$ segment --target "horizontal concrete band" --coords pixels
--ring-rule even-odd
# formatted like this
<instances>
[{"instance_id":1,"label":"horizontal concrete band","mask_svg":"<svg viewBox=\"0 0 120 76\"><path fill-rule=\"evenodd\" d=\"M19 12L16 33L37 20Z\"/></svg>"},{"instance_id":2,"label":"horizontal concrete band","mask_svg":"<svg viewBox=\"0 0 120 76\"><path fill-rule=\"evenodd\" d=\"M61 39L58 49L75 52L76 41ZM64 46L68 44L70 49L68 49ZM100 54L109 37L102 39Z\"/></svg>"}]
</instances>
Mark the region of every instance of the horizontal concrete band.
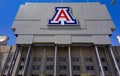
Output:
<instances>
[{"instance_id":1,"label":"horizontal concrete band","mask_svg":"<svg viewBox=\"0 0 120 76\"><path fill-rule=\"evenodd\" d=\"M86 36L79 36L75 35L77 36L67 35L53 35L55 36L48 35L44 36L46 35L42 36L38 36L30 35L19 35L17 39L17 42L15 43L20 44L25 44L40 43L50 43L61 44L65 44L80 43L86 43L101 44L111 44L110 39L109 41L109 36L105 35L100 35Z\"/></svg>"}]
</instances>

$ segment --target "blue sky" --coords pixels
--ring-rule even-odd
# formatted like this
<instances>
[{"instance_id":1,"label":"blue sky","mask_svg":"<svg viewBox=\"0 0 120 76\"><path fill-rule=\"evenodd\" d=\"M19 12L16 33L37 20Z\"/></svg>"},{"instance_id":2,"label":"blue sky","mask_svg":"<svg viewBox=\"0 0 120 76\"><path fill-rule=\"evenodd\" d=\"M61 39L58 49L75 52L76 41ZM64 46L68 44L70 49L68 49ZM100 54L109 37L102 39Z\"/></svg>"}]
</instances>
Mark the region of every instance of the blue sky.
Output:
<instances>
[{"instance_id":1,"label":"blue sky","mask_svg":"<svg viewBox=\"0 0 120 76\"><path fill-rule=\"evenodd\" d=\"M116 2L114 6L110 6L112 0L0 0L0 35L7 35L9 38L8 45L15 45L16 40L16 36L15 38L13 31L12 32L11 27L15 18L19 8L21 4L24 4L26 2L33 2L37 1L42 2L62 2L60 1L67 2L85 2L90 1L91 3L91 1L95 2L98 1L102 4L105 4L112 18L115 25L116 29L113 33L113 36L112 34L111 39L112 45L117 45L117 46L119 45L117 40L116 37L118 35L120 35L120 0L116 0Z\"/></svg>"}]
</instances>

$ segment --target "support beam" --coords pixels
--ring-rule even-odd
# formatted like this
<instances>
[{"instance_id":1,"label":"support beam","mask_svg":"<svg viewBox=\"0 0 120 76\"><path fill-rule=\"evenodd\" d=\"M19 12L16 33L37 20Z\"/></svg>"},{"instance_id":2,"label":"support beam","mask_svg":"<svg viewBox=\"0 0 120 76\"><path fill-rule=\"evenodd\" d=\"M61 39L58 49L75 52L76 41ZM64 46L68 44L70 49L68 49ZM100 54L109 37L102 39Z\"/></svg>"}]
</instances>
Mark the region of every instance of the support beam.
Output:
<instances>
[{"instance_id":1,"label":"support beam","mask_svg":"<svg viewBox=\"0 0 120 76\"><path fill-rule=\"evenodd\" d=\"M28 68L31 55L32 51L31 49L32 45L29 45L27 55L25 62L25 66L24 67L22 76L27 76L27 72Z\"/></svg>"},{"instance_id":2,"label":"support beam","mask_svg":"<svg viewBox=\"0 0 120 76\"><path fill-rule=\"evenodd\" d=\"M97 46L95 44L95 49L98 61L100 69L100 76L105 76L104 72L100 58Z\"/></svg>"},{"instance_id":3,"label":"support beam","mask_svg":"<svg viewBox=\"0 0 120 76\"><path fill-rule=\"evenodd\" d=\"M72 76L72 69L71 65L72 67L71 62L71 46L69 44L68 48L69 58L69 68L70 76Z\"/></svg>"},{"instance_id":4,"label":"support beam","mask_svg":"<svg viewBox=\"0 0 120 76\"><path fill-rule=\"evenodd\" d=\"M119 68L116 60L113 52L111 46L109 46L110 50L110 53L112 57L113 61L115 65L116 71L117 69L118 76L120 76L120 69Z\"/></svg>"},{"instance_id":5,"label":"support beam","mask_svg":"<svg viewBox=\"0 0 120 76\"><path fill-rule=\"evenodd\" d=\"M7 75L5 76L11 76L13 71L14 66L18 55L19 49L18 45L17 47L16 45L16 49L12 57L12 61L11 59L10 65L8 69Z\"/></svg>"},{"instance_id":6,"label":"support beam","mask_svg":"<svg viewBox=\"0 0 120 76\"><path fill-rule=\"evenodd\" d=\"M54 76L58 76L56 75L57 65L57 45L56 44L55 49L54 62Z\"/></svg>"}]
</instances>

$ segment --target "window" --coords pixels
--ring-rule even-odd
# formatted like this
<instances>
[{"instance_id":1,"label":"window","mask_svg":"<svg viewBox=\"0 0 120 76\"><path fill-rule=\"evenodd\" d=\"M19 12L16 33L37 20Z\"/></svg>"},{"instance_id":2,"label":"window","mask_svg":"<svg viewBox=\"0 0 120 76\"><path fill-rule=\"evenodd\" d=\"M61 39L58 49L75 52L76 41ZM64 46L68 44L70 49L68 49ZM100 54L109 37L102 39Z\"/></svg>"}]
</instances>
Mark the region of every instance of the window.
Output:
<instances>
[{"instance_id":1,"label":"window","mask_svg":"<svg viewBox=\"0 0 120 76\"><path fill-rule=\"evenodd\" d=\"M21 75L16 75L19 76L23 76Z\"/></svg>"},{"instance_id":2,"label":"window","mask_svg":"<svg viewBox=\"0 0 120 76\"><path fill-rule=\"evenodd\" d=\"M64 62L66 61L66 57L59 57L59 61Z\"/></svg>"},{"instance_id":3,"label":"window","mask_svg":"<svg viewBox=\"0 0 120 76\"><path fill-rule=\"evenodd\" d=\"M32 74L31 76L40 76L39 74ZM42 76L42 75L41 75ZM44 76L44 75L43 75Z\"/></svg>"},{"instance_id":4,"label":"window","mask_svg":"<svg viewBox=\"0 0 120 76\"><path fill-rule=\"evenodd\" d=\"M92 58L88 57L85 57L85 61L88 62L92 62Z\"/></svg>"},{"instance_id":5,"label":"window","mask_svg":"<svg viewBox=\"0 0 120 76\"><path fill-rule=\"evenodd\" d=\"M6 65L5 68L5 70L8 70L9 66L10 65Z\"/></svg>"},{"instance_id":6,"label":"window","mask_svg":"<svg viewBox=\"0 0 120 76\"><path fill-rule=\"evenodd\" d=\"M80 71L80 66L73 66L73 71Z\"/></svg>"},{"instance_id":7,"label":"window","mask_svg":"<svg viewBox=\"0 0 120 76\"><path fill-rule=\"evenodd\" d=\"M73 57L72 60L72 62L79 62L79 58L77 57Z\"/></svg>"},{"instance_id":8,"label":"window","mask_svg":"<svg viewBox=\"0 0 120 76\"><path fill-rule=\"evenodd\" d=\"M2 61L2 56L0 56L0 64Z\"/></svg>"},{"instance_id":9,"label":"window","mask_svg":"<svg viewBox=\"0 0 120 76\"><path fill-rule=\"evenodd\" d=\"M101 58L101 62L105 62L105 58Z\"/></svg>"},{"instance_id":10,"label":"window","mask_svg":"<svg viewBox=\"0 0 120 76\"><path fill-rule=\"evenodd\" d=\"M49 74L44 75L46 74L33 74L30 76L49 76ZM53 76L53 75L52 74L52 76Z\"/></svg>"},{"instance_id":11,"label":"window","mask_svg":"<svg viewBox=\"0 0 120 76\"><path fill-rule=\"evenodd\" d=\"M51 74L46 74L46 76L54 76Z\"/></svg>"},{"instance_id":12,"label":"window","mask_svg":"<svg viewBox=\"0 0 120 76\"><path fill-rule=\"evenodd\" d=\"M117 57L116 59L117 63L119 63L119 59Z\"/></svg>"},{"instance_id":13,"label":"window","mask_svg":"<svg viewBox=\"0 0 120 76\"><path fill-rule=\"evenodd\" d=\"M54 58L52 57L47 57L47 61L49 62L53 62L54 60Z\"/></svg>"},{"instance_id":14,"label":"window","mask_svg":"<svg viewBox=\"0 0 120 76\"><path fill-rule=\"evenodd\" d=\"M2 56L0 56L0 65L1 67L2 60Z\"/></svg>"},{"instance_id":15,"label":"window","mask_svg":"<svg viewBox=\"0 0 120 76\"><path fill-rule=\"evenodd\" d=\"M103 66L103 70L108 71L108 67L107 66Z\"/></svg>"},{"instance_id":16,"label":"window","mask_svg":"<svg viewBox=\"0 0 120 76\"><path fill-rule=\"evenodd\" d=\"M39 57L34 57L34 62L40 62L41 60L41 58Z\"/></svg>"},{"instance_id":17,"label":"window","mask_svg":"<svg viewBox=\"0 0 120 76\"><path fill-rule=\"evenodd\" d=\"M24 68L24 66L20 66L19 69L19 70L23 70Z\"/></svg>"},{"instance_id":18,"label":"window","mask_svg":"<svg viewBox=\"0 0 120 76\"><path fill-rule=\"evenodd\" d=\"M22 57L21 60L21 62L25 62L26 58L27 57Z\"/></svg>"},{"instance_id":19,"label":"window","mask_svg":"<svg viewBox=\"0 0 120 76\"><path fill-rule=\"evenodd\" d=\"M92 66L86 66L86 70L91 71L95 70L94 69L94 67Z\"/></svg>"},{"instance_id":20,"label":"window","mask_svg":"<svg viewBox=\"0 0 120 76\"><path fill-rule=\"evenodd\" d=\"M40 69L40 65L33 65L33 70L39 70Z\"/></svg>"},{"instance_id":21,"label":"window","mask_svg":"<svg viewBox=\"0 0 120 76\"><path fill-rule=\"evenodd\" d=\"M110 75L104 75L107 76L112 76Z\"/></svg>"},{"instance_id":22,"label":"window","mask_svg":"<svg viewBox=\"0 0 120 76\"><path fill-rule=\"evenodd\" d=\"M78 74L74 74L76 75L72 75L75 76L82 76Z\"/></svg>"},{"instance_id":23,"label":"window","mask_svg":"<svg viewBox=\"0 0 120 76\"><path fill-rule=\"evenodd\" d=\"M53 65L47 65L46 68L46 70L53 70Z\"/></svg>"},{"instance_id":24,"label":"window","mask_svg":"<svg viewBox=\"0 0 120 76\"><path fill-rule=\"evenodd\" d=\"M79 76L96 76L89 73L83 73Z\"/></svg>"},{"instance_id":25,"label":"window","mask_svg":"<svg viewBox=\"0 0 120 76\"><path fill-rule=\"evenodd\" d=\"M61 70L66 70L66 66L64 65L60 65L59 68Z\"/></svg>"},{"instance_id":26,"label":"window","mask_svg":"<svg viewBox=\"0 0 120 76\"><path fill-rule=\"evenodd\" d=\"M12 56L9 56L7 60L7 63L11 63L10 62L12 58Z\"/></svg>"},{"instance_id":27,"label":"window","mask_svg":"<svg viewBox=\"0 0 120 76\"><path fill-rule=\"evenodd\" d=\"M65 74L61 74L58 76L68 76Z\"/></svg>"}]
</instances>

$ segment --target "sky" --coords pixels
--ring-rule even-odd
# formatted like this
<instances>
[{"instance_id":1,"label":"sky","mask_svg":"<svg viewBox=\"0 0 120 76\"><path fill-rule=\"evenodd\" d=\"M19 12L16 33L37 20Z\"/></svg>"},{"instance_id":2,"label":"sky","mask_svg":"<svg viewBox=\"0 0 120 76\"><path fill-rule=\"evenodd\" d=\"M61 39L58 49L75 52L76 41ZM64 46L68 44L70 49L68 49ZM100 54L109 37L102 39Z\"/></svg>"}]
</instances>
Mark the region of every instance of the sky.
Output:
<instances>
[{"instance_id":1,"label":"sky","mask_svg":"<svg viewBox=\"0 0 120 76\"><path fill-rule=\"evenodd\" d=\"M109 12L114 24L116 28L113 32L113 34L110 39L111 39L112 45L115 46L120 46L120 45L117 40L117 36L120 35L120 0L116 0L115 4L112 6L110 5L112 1L113 0L0 0L0 35L7 35L9 38L7 46L8 45L15 45L16 39L16 38L13 31L11 29L13 23L19 9L20 5L23 5L27 2L39 2L43 3L43 2L45 3L52 2L56 3L55 2L59 3L57 2L88 2L86 1L93 2L100 2L101 4L105 4L108 10L108 12Z\"/></svg>"}]
</instances>

